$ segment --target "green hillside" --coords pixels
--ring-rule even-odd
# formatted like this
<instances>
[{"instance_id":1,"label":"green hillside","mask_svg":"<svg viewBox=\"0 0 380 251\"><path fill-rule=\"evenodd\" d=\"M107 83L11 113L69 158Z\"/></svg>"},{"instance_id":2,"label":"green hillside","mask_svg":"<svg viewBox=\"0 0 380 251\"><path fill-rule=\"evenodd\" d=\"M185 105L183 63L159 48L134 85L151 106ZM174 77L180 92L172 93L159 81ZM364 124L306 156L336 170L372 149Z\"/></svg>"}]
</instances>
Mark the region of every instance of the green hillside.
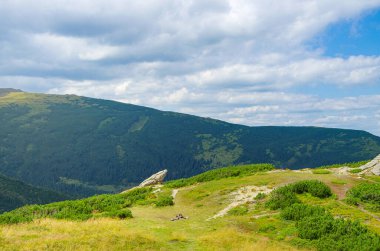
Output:
<instances>
[{"instance_id":1,"label":"green hillside","mask_svg":"<svg viewBox=\"0 0 380 251\"><path fill-rule=\"evenodd\" d=\"M40 188L33 187L22 182L13 180L0 175L0 212L8 211L27 204L42 204L68 199L69 197L65 195Z\"/></svg>"},{"instance_id":2,"label":"green hillside","mask_svg":"<svg viewBox=\"0 0 380 251\"><path fill-rule=\"evenodd\" d=\"M121 194L93 196L85 199L60 202L41 206L35 205L22 207L8 213L0 214L0 250L6 250L203 250L328 250L375 251L380 249L380 181L378 177L353 174L349 172L342 173L340 168L332 168L323 172L313 172L309 170L273 170L273 166L266 164L235 166L212 170L186 179L170 181L159 187L135 188ZM184 217L177 217L181 213Z\"/></svg>"},{"instance_id":3,"label":"green hillside","mask_svg":"<svg viewBox=\"0 0 380 251\"><path fill-rule=\"evenodd\" d=\"M69 95L54 95L36 94L3 90L0 95L0 172L28 183L49 188L66 193L84 195L117 191L141 181L154 172L167 168L169 172L169 179L187 177L221 166L252 163L271 163L278 167L294 169L370 159L380 153L380 138L363 131L306 127L250 127L226 123L221 121L171 112L166 112L144 107L116 102Z\"/></svg>"}]
</instances>

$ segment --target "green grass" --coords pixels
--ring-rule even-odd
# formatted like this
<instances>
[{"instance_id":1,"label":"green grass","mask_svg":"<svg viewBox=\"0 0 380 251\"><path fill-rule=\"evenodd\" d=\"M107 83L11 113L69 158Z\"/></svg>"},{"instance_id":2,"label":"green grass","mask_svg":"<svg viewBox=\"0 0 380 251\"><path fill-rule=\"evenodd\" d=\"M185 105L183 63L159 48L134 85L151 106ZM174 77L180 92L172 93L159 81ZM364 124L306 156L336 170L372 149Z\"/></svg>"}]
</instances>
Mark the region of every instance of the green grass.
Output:
<instances>
[{"instance_id":1,"label":"green grass","mask_svg":"<svg viewBox=\"0 0 380 251\"><path fill-rule=\"evenodd\" d=\"M347 181L343 180L341 180L335 179L337 180L332 180L331 182L332 184L343 185L347 184Z\"/></svg>"},{"instance_id":2,"label":"green grass","mask_svg":"<svg viewBox=\"0 0 380 251\"><path fill-rule=\"evenodd\" d=\"M363 171L364 170L362 170L359 168L354 168L348 171L351 173L359 173Z\"/></svg>"},{"instance_id":3,"label":"green grass","mask_svg":"<svg viewBox=\"0 0 380 251\"><path fill-rule=\"evenodd\" d=\"M316 168L319 169L324 169L337 168L345 166L352 168L357 168L369 162L371 160L363 160L365 161L351 162L339 164L326 165L318 167Z\"/></svg>"},{"instance_id":4,"label":"green grass","mask_svg":"<svg viewBox=\"0 0 380 251\"><path fill-rule=\"evenodd\" d=\"M324 169L313 169L312 172L314 174L330 174L331 172L331 171Z\"/></svg>"},{"instance_id":5,"label":"green grass","mask_svg":"<svg viewBox=\"0 0 380 251\"><path fill-rule=\"evenodd\" d=\"M372 247L377 248L375 232L380 233L378 221L370 214L358 207L349 205L333 195L326 197L330 188L334 193L367 182L363 179L355 179L350 175L339 176L339 181L344 184L337 186L333 184L337 179L336 174L316 175L311 173L287 171L278 172L256 172L251 175L229 177L200 182L179 188L173 206L160 207L154 202L166 200L172 193L172 188L163 187L161 193L155 196L151 191L140 197L140 191L123 199L120 211L116 212L107 206L113 203L104 201L102 197L92 200L108 211L94 211L88 220L71 220L52 217L35 218L33 221L20 224L0 225L0 250L6 250L203 250L323 250L347 250L347 243L351 245L349 250L358 250L353 242L362 243L360 247L365 247L370 243ZM232 209L225 217L209 220L208 219L227 207L233 200L235 191L247 186L265 186L272 188L290 187L290 192L297 198L297 203L280 209L272 210L264 205L273 195L259 196L257 202L240 205ZM325 223L332 226L342 234L333 231L325 232L321 231ZM189 217L187 220L171 221L179 212ZM309 237L315 234L310 230L316 230L318 238L310 241ZM313 218L317 215L323 216L331 215L334 219L321 217ZM133 218L128 218L128 211L132 212ZM355 234L346 231L345 229L353 229ZM125 216L129 220L119 220ZM350 219L343 222L339 218ZM325 240L327 246L321 246ZM291 216L284 216L286 211ZM114 205L121 205L117 201ZM336 244L330 240L336 240ZM346 239L352 237L352 241Z\"/></svg>"},{"instance_id":6,"label":"green grass","mask_svg":"<svg viewBox=\"0 0 380 251\"><path fill-rule=\"evenodd\" d=\"M228 211L229 216L230 215L237 216L245 215L247 214L249 209L248 209L247 205L243 205L235 207Z\"/></svg>"}]
</instances>

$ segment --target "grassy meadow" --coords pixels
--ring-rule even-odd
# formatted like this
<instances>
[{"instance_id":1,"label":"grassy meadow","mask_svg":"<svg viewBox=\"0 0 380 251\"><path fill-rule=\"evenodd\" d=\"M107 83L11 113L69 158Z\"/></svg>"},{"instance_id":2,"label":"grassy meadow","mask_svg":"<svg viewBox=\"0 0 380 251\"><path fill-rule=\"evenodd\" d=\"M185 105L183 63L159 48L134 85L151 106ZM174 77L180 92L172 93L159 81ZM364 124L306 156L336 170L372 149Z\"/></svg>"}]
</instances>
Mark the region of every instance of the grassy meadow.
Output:
<instances>
[{"instance_id":1,"label":"grassy meadow","mask_svg":"<svg viewBox=\"0 0 380 251\"><path fill-rule=\"evenodd\" d=\"M356 200L356 205L346 200L346 193L352 188L367 182L378 184L374 179L369 181L355 174L341 175L326 172L316 173L308 171L289 171L273 170L245 174L240 176L210 179L206 182L199 182L180 187L175 197L173 206L168 205L161 207L153 203L136 203L128 207L134 218L121 219L113 217L92 217L87 220L78 220L56 219L49 217L35 219L31 222L0 225L0 250L7 250L302 250L319 249L310 242L300 238L296 222L282 219L280 209L273 210L265 206L270 196L263 196L253 203L245 203L238 208L224 216L214 219L209 219L232 202L235 191L243 187L252 186L265 186L269 188L273 188L304 180L320 180L330 188L333 195L326 198L315 197L308 192L297 194L297 198L302 204L322 207L335 217L346 218L357 221L374 233L380 234L380 212L378 208L370 205L371 201L365 201L361 204L360 198ZM165 186L161 187L159 193L170 194L173 190L170 182ZM188 217L188 220L171 221L179 212ZM360 186L350 196L366 194Z\"/></svg>"}]
</instances>

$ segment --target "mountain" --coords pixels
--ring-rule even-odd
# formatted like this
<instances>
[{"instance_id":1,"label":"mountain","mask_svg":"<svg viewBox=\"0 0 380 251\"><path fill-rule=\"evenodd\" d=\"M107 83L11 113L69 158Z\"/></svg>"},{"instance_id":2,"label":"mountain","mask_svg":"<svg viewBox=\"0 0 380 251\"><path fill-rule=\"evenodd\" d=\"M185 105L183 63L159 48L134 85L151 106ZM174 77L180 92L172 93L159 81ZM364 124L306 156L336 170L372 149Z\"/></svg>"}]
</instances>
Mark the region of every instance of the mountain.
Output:
<instances>
[{"instance_id":1,"label":"mountain","mask_svg":"<svg viewBox=\"0 0 380 251\"><path fill-rule=\"evenodd\" d=\"M0 212L8 211L27 204L44 204L57 201L66 200L70 198L70 197L56 192L50 191L46 189L34 187L26 184L22 182L10 179L1 175L0 176Z\"/></svg>"},{"instance_id":2,"label":"mountain","mask_svg":"<svg viewBox=\"0 0 380 251\"><path fill-rule=\"evenodd\" d=\"M72 95L52 95L28 93L6 89L0 99L0 172L33 185L43 186L65 193L84 195L117 191L141 181L153 173L165 169L169 170L169 179L187 177L221 166L252 163L271 163L278 167L295 169L370 159L380 153L380 138L364 131L306 127L251 127L227 123L222 121L177 113L161 111L145 107Z\"/></svg>"}]
</instances>

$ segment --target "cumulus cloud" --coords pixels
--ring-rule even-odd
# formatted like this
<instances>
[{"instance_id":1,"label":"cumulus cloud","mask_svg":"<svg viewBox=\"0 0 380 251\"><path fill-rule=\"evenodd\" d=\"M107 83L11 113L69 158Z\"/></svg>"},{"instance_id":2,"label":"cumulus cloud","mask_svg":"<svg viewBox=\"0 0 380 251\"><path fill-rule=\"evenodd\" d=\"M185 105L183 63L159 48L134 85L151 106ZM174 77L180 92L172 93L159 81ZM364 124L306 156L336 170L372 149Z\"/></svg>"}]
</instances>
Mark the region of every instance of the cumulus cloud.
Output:
<instances>
[{"instance_id":1,"label":"cumulus cloud","mask_svg":"<svg viewBox=\"0 0 380 251\"><path fill-rule=\"evenodd\" d=\"M380 78L380 55L365 56L353 55L337 57L324 54L323 48L309 48L308 42L336 22L357 18L369 11L380 7L380 0L353 0L339 1L317 0L304 1L300 0L269 1L249 0L212 0L208 1L170 0L127 1L123 0L61 0L43 1L3 0L0 7L0 86L21 88L28 91L39 91L53 93L71 93L151 106L162 109L191 113L251 125L315 125L360 128L379 134L377 127L361 122L364 117L375 117L379 115L380 103L365 101L377 99L376 95L359 96L354 93L324 98L320 89L329 88L344 90L360 86L366 88L378 85ZM316 88L320 93L306 93L303 88Z\"/></svg>"}]
</instances>

